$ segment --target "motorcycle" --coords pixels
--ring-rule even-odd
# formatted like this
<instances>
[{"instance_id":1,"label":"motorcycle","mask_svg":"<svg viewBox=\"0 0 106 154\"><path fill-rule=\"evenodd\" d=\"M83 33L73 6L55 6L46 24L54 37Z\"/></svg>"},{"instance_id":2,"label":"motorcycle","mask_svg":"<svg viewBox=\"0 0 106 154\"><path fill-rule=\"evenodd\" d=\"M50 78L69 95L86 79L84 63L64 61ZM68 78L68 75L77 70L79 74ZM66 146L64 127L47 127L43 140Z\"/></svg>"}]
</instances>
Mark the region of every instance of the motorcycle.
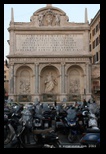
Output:
<instances>
[{"instance_id":1,"label":"motorcycle","mask_svg":"<svg viewBox=\"0 0 106 154\"><path fill-rule=\"evenodd\" d=\"M87 129L87 131L84 133L83 134L80 140L80 144L82 145L86 145L87 148L92 148L90 147L95 148L97 148L98 147L99 149L100 145L100 129L92 128L94 129L89 129L91 130Z\"/></svg>"},{"instance_id":2,"label":"motorcycle","mask_svg":"<svg viewBox=\"0 0 106 154\"><path fill-rule=\"evenodd\" d=\"M67 122L67 124L69 131L68 136L68 140L70 143L77 142L79 140L78 135L79 134L78 130L77 115L76 109L73 107L71 108L69 108L67 112L68 112L67 117L65 118Z\"/></svg>"},{"instance_id":3,"label":"motorcycle","mask_svg":"<svg viewBox=\"0 0 106 154\"><path fill-rule=\"evenodd\" d=\"M31 112L28 110L26 110L22 112L22 118L21 120L22 124L22 128L17 134L16 132L12 130L13 128L13 127L11 128L10 126L11 138L11 144L10 148L58 148L59 146L59 140L58 136L54 131L52 128L42 130L38 129L34 129L33 124L33 120ZM14 132L16 133L14 135L13 131Z\"/></svg>"},{"instance_id":4,"label":"motorcycle","mask_svg":"<svg viewBox=\"0 0 106 154\"><path fill-rule=\"evenodd\" d=\"M11 123L11 121L12 120L8 119L8 115L4 114L4 146L10 143L13 139L15 135L15 131Z\"/></svg>"},{"instance_id":5,"label":"motorcycle","mask_svg":"<svg viewBox=\"0 0 106 154\"><path fill-rule=\"evenodd\" d=\"M56 108L56 131L59 131L64 134L67 134L67 130L65 125L66 123L65 118L67 115L67 114L66 110L64 110L62 105L57 105Z\"/></svg>"},{"instance_id":6,"label":"motorcycle","mask_svg":"<svg viewBox=\"0 0 106 154\"><path fill-rule=\"evenodd\" d=\"M55 131L56 124L55 119L55 110L53 110L53 108L49 106L49 105L45 103L44 105L43 103L42 114L42 121L43 129L44 129L52 127L54 130Z\"/></svg>"},{"instance_id":7,"label":"motorcycle","mask_svg":"<svg viewBox=\"0 0 106 154\"><path fill-rule=\"evenodd\" d=\"M80 140L80 144L82 145L86 145L87 149L88 147L92 148L90 147L95 148L100 147L100 130L98 126L97 119L94 113L90 112L89 114L88 127L84 133L83 132L82 136Z\"/></svg>"}]
</instances>

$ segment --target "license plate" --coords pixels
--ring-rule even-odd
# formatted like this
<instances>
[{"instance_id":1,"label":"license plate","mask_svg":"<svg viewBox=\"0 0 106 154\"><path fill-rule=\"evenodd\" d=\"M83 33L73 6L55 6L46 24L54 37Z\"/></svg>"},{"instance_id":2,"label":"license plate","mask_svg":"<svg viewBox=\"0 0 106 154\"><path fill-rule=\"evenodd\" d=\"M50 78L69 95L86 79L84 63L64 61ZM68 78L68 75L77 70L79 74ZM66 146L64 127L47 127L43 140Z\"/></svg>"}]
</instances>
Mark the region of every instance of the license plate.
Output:
<instances>
[{"instance_id":1,"label":"license plate","mask_svg":"<svg viewBox=\"0 0 106 154\"><path fill-rule=\"evenodd\" d=\"M44 126L47 127L48 127L48 123L45 123Z\"/></svg>"},{"instance_id":2,"label":"license plate","mask_svg":"<svg viewBox=\"0 0 106 154\"><path fill-rule=\"evenodd\" d=\"M79 121L80 126L82 123L82 121Z\"/></svg>"}]
</instances>

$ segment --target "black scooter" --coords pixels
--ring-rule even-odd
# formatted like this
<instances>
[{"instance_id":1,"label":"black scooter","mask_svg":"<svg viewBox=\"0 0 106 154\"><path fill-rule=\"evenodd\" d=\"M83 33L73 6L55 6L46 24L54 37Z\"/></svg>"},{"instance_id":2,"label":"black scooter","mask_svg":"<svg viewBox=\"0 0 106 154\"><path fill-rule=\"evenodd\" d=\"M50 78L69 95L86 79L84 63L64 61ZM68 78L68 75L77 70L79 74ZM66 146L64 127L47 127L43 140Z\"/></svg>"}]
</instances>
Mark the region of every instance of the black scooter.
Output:
<instances>
[{"instance_id":1,"label":"black scooter","mask_svg":"<svg viewBox=\"0 0 106 154\"><path fill-rule=\"evenodd\" d=\"M97 120L97 116L96 118L95 114L91 113L89 115L88 128L86 130L82 135L81 140L80 138L80 143L81 145L85 145L85 148L99 148L100 146L100 130L98 126Z\"/></svg>"},{"instance_id":2,"label":"black scooter","mask_svg":"<svg viewBox=\"0 0 106 154\"><path fill-rule=\"evenodd\" d=\"M17 132L16 133L13 127L9 127L10 137L11 137L7 144L5 142L4 148L34 148L58 148L59 146L59 140L58 136L54 131L52 128L43 130L41 129L42 130L38 129L35 129L33 126L33 115L28 108L24 110L23 109L22 116L22 117L20 121L21 125L21 129Z\"/></svg>"}]
</instances>

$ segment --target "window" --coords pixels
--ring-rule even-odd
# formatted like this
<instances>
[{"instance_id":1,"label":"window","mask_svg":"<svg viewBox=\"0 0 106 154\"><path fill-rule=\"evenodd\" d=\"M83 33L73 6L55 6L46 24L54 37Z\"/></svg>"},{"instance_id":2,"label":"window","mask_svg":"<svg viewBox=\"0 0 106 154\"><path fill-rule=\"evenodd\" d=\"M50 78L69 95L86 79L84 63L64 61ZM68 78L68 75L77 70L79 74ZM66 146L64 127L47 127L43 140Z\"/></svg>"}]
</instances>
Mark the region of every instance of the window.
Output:
<instances>
[{"instance_id":1,"label":"window","mask_svg":"<svg viewBox=\"0 0 106 154\"><path fill-rule=\"evenodd\" d=\"M98 36L96 39L96 47L98 44Z\"/></svg>"},{"instance_id":2,"label":"window","mask_svg":"<svg viewBox=\"0 0 106 154\"><path fill-rule=\"evenodd\" d=\"M95 62L95 54L93 57L93 65Z\"/></svg>"},{"instance_id":3,"label":"window","mask_svg":"<svg viewBox=\"0 0 106 154\"><path fill-rule=\"evenodd\" d=\"M99 22L99 30L100 28L100 20Z\"/></svg>"},{"instance_id":4,"label":"window","mask_svg":"<svg viewBox=\"0 0 106 154\"><path fill-rule=\"evenodd\" d=\"M98 52L96 52L96 61L98 61Z\"/></svg>"},{"instance_id":5,"label":"window","mask_svg":"<svg viewBox=\"0 0 106 154\"><path fill-rule=\"evenodd\" d=\"M6 78L6 75L4 75L4 78Z\"/></svg>"},{"instance_id":6,"label":"window","mask_svg":"<svg viewBox=\"0 0 106 154\"><path fill-rule=\"evenodd\" d=\"M93 42L93 50L95 47L95 39Z\"/></svg>"},{"instance_id":7,"label":"window","mask_svg":"<svg viewBox=\"0 0 106 154\"><path fill-rule=\"evenodd\" d=\"M100 42L100 36L99 34L98 43L99 45Z\"/></svg>"},{"instance_id":8,"label":"window","mask_svg":"<svg viewBox=\"0 0 106 154\"><path fill-rule=\"evenodd\" d=\"M96 25L96 33L98 30L98 25Z\"/></svg>"},{"instance_id":9,"label":"window","mask_svg":"<svg viewBox=\"0 0 106 154\"><path fill-rule=\"evenodd\" d=\"M89 51L91 51L91 43L89 46Z\"/></svg>"},{"instance_id":10,"label":"window","mask_svg":"<svg viewBox=\"0 0 106 154\"><path fill-rule=\"evenodd\" d=\"M99 50L98 56L98 60L100 60L100 52Z\"/></svg>"},{"instance_id":11,"label":"window","mask_svg":"<svg viewBox=\"0 0 106 154\"><path fill-rule=\"evenodd\" d=\"M90 41L91 39L91 32L90 34Z\"/></svg>"},{"instance_id":12,"label":"window","mask_svg":"<svg viewBox=\"0 0 106 154\"><path fill-rule=\"evenodd\" d=\"M96 35L95 34L95 27L92 31L92 36Z\"/></svg>"}]
</instances>

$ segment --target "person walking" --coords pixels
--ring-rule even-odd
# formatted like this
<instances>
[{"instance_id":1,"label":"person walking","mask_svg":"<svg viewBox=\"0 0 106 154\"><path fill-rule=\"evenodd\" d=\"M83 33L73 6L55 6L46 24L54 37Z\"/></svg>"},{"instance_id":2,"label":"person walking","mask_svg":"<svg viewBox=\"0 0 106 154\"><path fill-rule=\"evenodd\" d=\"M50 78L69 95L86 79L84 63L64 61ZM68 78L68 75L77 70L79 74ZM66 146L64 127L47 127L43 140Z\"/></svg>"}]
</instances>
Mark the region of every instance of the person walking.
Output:
<instances>
[{"instance_id":1,"label":"person walking","mask_svg":"<svg viewBox=\"0 0 106 154\"><path fill-rule=\"evenodd\" d=\"M84 98L83 101L83 107L87 106L87 102Z\"/></svg>"}]
</instances>

